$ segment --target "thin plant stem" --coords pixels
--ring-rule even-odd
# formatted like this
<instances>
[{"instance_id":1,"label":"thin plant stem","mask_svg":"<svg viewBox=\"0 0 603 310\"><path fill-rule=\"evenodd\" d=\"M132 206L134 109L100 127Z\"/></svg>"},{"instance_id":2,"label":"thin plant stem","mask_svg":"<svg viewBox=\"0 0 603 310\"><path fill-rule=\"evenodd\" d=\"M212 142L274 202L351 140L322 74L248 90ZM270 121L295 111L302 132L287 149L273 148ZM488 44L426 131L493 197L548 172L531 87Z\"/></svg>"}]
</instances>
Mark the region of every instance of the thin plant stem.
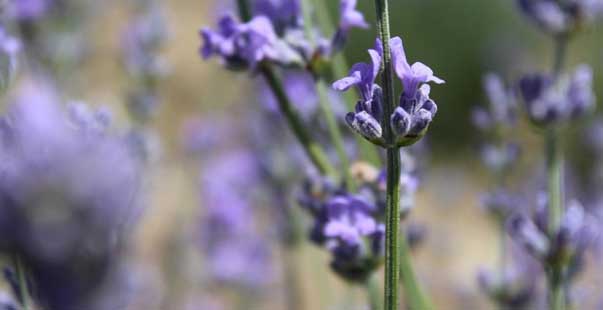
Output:
<instances>
[{"instance_id":1,"label":"thin plant stem","mask_svg":"<svg viewBox=\"0 0 603 310\"><path fill-rule=\"evenodd\" d=\"M324 175L336 175L335 170L329 161L327 156L319 144L314 141L306 130L301 119L295 110L288 96L285 91L281 81L274 70L266 63L260 65L259 71L266 81L274 94L280 110L299 143L301 144L305 152L319 172ZM248 0L237 0L239 16L245 23L251 19L251 11Z\"/></svg>"},{"instance_id":2,"label":"thin plant stem","mask_svg":"<svg viewBox=\"0 0 603 310\"><path fill-rule=\"evenodd\" d=\"M550 237L553 237L559 227L563 213L562 189L563 167L563 157L558 134L556 128L548 128L545 134L545 149L547 176L548 204L548 232ZM566 302L564 286L564 267L557 264L547 267L547 274L549 294L549 305L551 310L564 310L566 307ZM564 63L568 40L567 36L563 35L555 37L554 59L552 75L555 82L559 77Z\"/></svg>"},{"instance_id":3,"label":"thin plant stem","mask_svg":"<svg viewBox=\"0 0 603 310\"><path fill-rule=\"evenodd\" d=\"M22 306L22 310L31 310L31 304L29 292L28 288L26 271L21 259L18 255L14 255L13 261L18 283L18 288L19 292L18 293L20 300L19 300Z\"/></svg>"},{"instance_id":4,"label":"thin plant stem","mask_svg":"<svg viewBox=\"0 0 603 310\"><path fill-rule=\"evenodd\" d=\"M407 303L411 309L431 309L425 298L417 281L412 265L409 249L405 239L400 237L400 186L401 164L400 151L399 147L392 146L387 149L387 179L386 204L385 277L385 300L384 304L386 310L398 310L400 302L399 293L400 289L399 282L401 280L405 290ZM395 107L394 97L393 76L389 43L390 35L388 4L388 0L375 0L378 30L383 45L382 78L384 101L384 118L382 122L385 137L390 145L394 145L394 138L389 122L389 118Z\"/></svg>"},{"instance_id":5,"label":"thin plant stem","mask_svg":"<svg viewBox=\"0 0 603 310\"><path fill-rule=\"evenodd\" d=\"M327 34L332 34L336 31L331 17L327 3L325 0L313 0L318 23L322 31ZM358 146L361 158L377 166L381 165L381 161L377 148L359 135L354 135ZM333 76L338 77L342 77L347 75L349 66L343 52L333 54L330 65L330 70ZM354 92L344 92L343 97L346 105L349 110L354 110L356 104L357 98Z\"/></svg>"},{"instance_id":6,"label":"thin plant stem","mask_svg":"<svg viewBox=\"0 0 603 310\"><path fill-rule=\"evenodd\" d=\"M336 118L329 103L328 96L328 89L323 80L317 80L316 85L319 96L319 104L323 114L327 123L328 130L337 153L340 160L340 164L343 178L344 178L346 187L350 192L354 192L356 188L356 185L350 169L350 161L345 149L345 146L342 134Z\"/></svg>"},{"instance_id":7,"label":"thin plant stem","mask_svg":"<svg viewBox=\"0 0 603 310\"><path fill-rule=\"evenodd\" d=\"M307 130L285 91L281 81L272 68L266 64L262 64L260 68L260 72L266 81L276 97L279 108L298 141L302 146L307 155L322 175L336 175L336 171L329 161L328 157L319 144L313 140Z\"/></svg>"},{"instance_id":8,"label":"thin plant stem","mask_svg":"<svg viewBox=\"0 0 603 310\"><path fill-rule=\"evenodd\" d=\"M342 177L345 181L346 188L351 191L354 191L355 187L354 181L351 174L350 167L350 161L344 145L343 135L338 124L330 102L328 96L328 90L324 81L317 77L315 83L319 99L319 105L327 124L328 131L340 161L340 167L342 171ZM310 8L310 0L302 0L302 9L304 21L304 30L305 34L311 43L315 44L315 38L313 28L313 20Z\"/></svg>"}]
</instances>

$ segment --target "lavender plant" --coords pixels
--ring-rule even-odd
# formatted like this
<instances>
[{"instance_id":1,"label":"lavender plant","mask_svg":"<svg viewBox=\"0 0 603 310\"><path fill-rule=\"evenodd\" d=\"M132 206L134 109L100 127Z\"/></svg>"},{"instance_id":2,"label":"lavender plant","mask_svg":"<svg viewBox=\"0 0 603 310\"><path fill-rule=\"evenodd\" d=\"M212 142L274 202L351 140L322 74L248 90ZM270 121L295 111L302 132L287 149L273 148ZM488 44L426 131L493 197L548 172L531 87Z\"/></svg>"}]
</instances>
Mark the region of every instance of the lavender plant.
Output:
<instances>
[{"instance_id":1,"label":"lavender plant","mask_svg":"<svg viewBox=\"0 0 603 310\"><path fill-rule=\"evenodd\" d=\"M18 277L18 295L23 308L31 309L31 295L37 304L52 309L97 309L98 293L112 278L112 274L127 241L127 235L138 212L139 165L123 137L108 130L110 119L105 111L94 111L82 105L71 105L69 114L61 107L59 96L46 84L31 81L23 85L15 96L2 119L2 181L0 187L1 206L0 229L3 237L0 243L0 249L19 258L15 270ZM26 268L26 277L21 268ZM27 287L31 282L31 292Z\"/></svg>"},{"instance_id":2,"label":"lavender plant","mask_svg":"<svg viewBox=\"0 0 603 310\"><path fill-rule=\"evenodd\" d=\"M158 157L159 149L160 148L157 135L149 127L158 112L160 101L159 84L167 72L167 64L160 54L167 37L163 8L158 0L151 1L139 1L132 4L133 19L123 32L121 40L122 48L122 60L124 68L130 77L132 86L127 90L126 101L128 111L133 124L130 137L139 150L140 155L148 160Z\"/></svg>"},{"instance_id":3,"label":"lavender plant","mask_svg":"<svg viewBox=\"0 0 603 310\"><path fill-rule=\"evenodd\" d=\"M551 73L526 75L518 82L518 90L523 100L530 121L544 133L547 180L547 197L531 218L522 211L509 209L526 203L509 200L503 192L490 196L488 204L496 209L502 220L508 222L509 231L514 240L520 244L541 264L547 276L549 304L550 309L565 309L569 302L567 294L570 283L581 261L584 252L592 237L587 218L580 204L573 202L567 205L563 193L563 159L560 140L562 130L570 122L593 110L595 100L592 88L593 71L586 65L579 66L572 74L562 75L563 66L567 45L570 38L596 15L602 11L601 1L575 1L519 0L518 4L523 13L535 24L555 40L555 59ZM500 102L489 118L484 112L478 112L474 117L478 126L482 128L497 127L501 118L504 124L508 122L509 110L500 90L492 95L493 87L487 87L491 97ZM502 306L509 306L508 302L516 302L517 298L508 297L529 296L528 292L532 291L528 285L518 291L506 289L500 285L490 285L482 276L482 282L486 287L487 292L494 296ZM505 172L515 159L506 152L501 152L502 156L496 156L499 160L488 162L498 162L499 171ZM495 136L495 140L500 140L500 136Z\"/></svg>"}]
</instances>

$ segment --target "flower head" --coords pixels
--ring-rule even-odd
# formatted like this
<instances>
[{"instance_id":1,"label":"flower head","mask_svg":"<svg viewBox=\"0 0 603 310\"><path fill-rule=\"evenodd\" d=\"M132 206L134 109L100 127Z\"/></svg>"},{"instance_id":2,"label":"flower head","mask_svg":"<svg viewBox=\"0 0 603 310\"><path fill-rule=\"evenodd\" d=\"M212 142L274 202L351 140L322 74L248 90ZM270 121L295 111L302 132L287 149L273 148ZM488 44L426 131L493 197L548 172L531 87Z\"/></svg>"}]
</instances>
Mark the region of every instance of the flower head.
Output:
<instances>
[{"instance_id":1,"label":"flower head","mask_svg":"<svg viewBox=\"0 0 603 310\"><path fill-rule=\"evenodd\" d=\"M48 86L39 82L29 82L18 90L1 122L0 139L2 158L0 165L0 232L4 237L0 242L0 249L20 254L30 270L41 299L42 304L54 309L93 309L86 306L88 300L107 279L118 259L130 223L138 212L139 174L140 166L123 137L112 134L107 129L109 119L105 111L95 111L76 104L69 115L61 108L58 95Z\"/></svg>"},{"instance_id":2,"label":"flower head","mask_svg":"<svg viewBox=\"0 0 603 310\"><path fill-rule=\"evenodd\" d=\"M526 16L539 27L545 31L554 34L562 34L572 32L579 28L582 25L591 22L595 17L603 12L603 2L599 0L572 0L568 1L546 0L518 0L519 7Z\"/></svg>"},{"instance_id":3,"label":"flower head","mask_svg":"<svg viewBox=\"0 0 603 310\"><path fill-rule=\"evenodd\" d=\"M532 121L538 125L547 126L556 125L580 117L593 109L595 104L595 97L592 87L593 71L588 65L581 65L576 69L572 75L562 77L558 81L554 81L549 75L539 74L530 75L526 76L520 80L519 85L520 92L526 105L527 111Z\"/></svg>"},{"instance_id":4,"label":"flower head","mask_svg":"<svg viewBox=\"0 0 603 310\"><path fill-rule=\"evenodd\" d=\"M261 61L269 61L284 65L289 65L297 62L301 62L301 55L284 42L278 37L270 20L265 16L261 15L255 17L246 23L239 23L232 15L226 15L219 20L217 32L206 27L199 32L203 41L203 45L200 50L201 56L205 59L215 55L221 57L224 64L228 67L233 69L242 68L255 68Z\"/></svg>"},{"instance_id":5,"label":"flower head","mask_svg":"<svg viewBox=\"0 0 603 310\"><path fill-rule=\"evenodd\" d=\"M11 0L9 2L8 11L11 16L12 17L18 20L25 21L29 21L36 20L46 15L54 3L54 0Z\"/></svg>"}]
</instances>

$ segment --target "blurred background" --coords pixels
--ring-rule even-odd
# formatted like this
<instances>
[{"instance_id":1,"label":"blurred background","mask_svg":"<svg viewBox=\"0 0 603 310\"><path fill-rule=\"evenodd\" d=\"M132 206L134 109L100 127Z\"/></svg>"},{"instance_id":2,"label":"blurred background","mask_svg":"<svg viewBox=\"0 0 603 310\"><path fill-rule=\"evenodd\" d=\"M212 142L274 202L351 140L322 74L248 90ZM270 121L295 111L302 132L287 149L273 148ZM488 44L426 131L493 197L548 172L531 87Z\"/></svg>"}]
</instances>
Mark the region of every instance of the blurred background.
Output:
<instances>
[{"instance_id":1,"label":"blurred background","mask_svg":"<svg viewBox=\"0 0 603 310\"><path fill-rule=\"evenodd\" d=\"M427 153L421 153L421 184L410 220L425 226L427 232L422 243L413 253L417 274L439 309L491 309L495 308L480 291L476 276L480 268L494 266L497 262L499 235L495 224L479 205L480 193L490 188L493 182L489 174L479 167L479 136L471 122L472 108L487 104L481 79L486 72L496 72L508 81L515 81L521 74L550 68L553 42L523 19L513 0L407 0L391 1L392 34L403 37L409 60L427 63L447 84L433 88L431 95L438 104L438 114L427 136ZM149 125L160 136L161 152L149 169L145 191L147 206L139 221L128 253L137 302L127 309L208 309L286 309L285 270L290 267L280 258L290 253L281 249L276 241L268 242L271 270L259 275L265 283L256 287L241 289L212 282L199 240L203 239L202 219L206 208L199 184L214 147L199 157L186 152L185 125L211 129L199 138L208 141L231 139L233 145L249 143L245 131L226 136L211 137L214 119L225 120L224 124L241 122L262 105L257 98L258 83L247 73L235 73L224 70L217 61L201 61L198 51L200 43L198 31L202 26L213 26L222 12L229 8L227 1L197 0L171 0L163 2L168 37L161 52L168 69L158 85L161 102L157 115ZM66 97L84 100L94 105L108 105L117 118L117 126L125 127L129 121L123 102L131 80L125 75L121 60L121 33L132 16L128 4L119 0L92 4L95 8L86 14L85 39L89 45L80 64L64 73ZM349 285L330 272L328 252L303 241L295 259L299 270L303 309L365 309L363 288ZM570 47L568 69L582 62L591 64L594 70L595 90L600 99L603 95L603 31L597 25L576 37ZM541 138L527 123L521 123L517 138L524 149L516 179L526 183L542 174ZM344 50L349 63L368 60L366 51L375 40L375 26L368 30L354 30ZM579 144L591 119L569 129L566 139L570 160L577 165L586 161ZM267 240L278 239L270 229L270 206L260 206L256 220ZM371 1L359 1L358 7L374 26L374 9ZM337 13L338 1L327 0L333 15ZM303 216L301 225L308 229L309 220ZM296 188L287 188L288 195L295 195ZM274 127L279 133L287 128ZM245 268L255 268L251 261Z\"/></svg>"}]
</instances>

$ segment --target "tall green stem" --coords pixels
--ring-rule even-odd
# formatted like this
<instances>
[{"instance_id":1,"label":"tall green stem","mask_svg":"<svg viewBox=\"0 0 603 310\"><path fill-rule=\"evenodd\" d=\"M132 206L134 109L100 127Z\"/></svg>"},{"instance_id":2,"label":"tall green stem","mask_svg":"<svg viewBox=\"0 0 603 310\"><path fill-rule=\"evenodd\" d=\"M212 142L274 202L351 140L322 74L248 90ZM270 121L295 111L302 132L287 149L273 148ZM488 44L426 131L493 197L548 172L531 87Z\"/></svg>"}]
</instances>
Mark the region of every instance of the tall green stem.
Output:
<instances>
[{"instance_id":1,"label":"tall green stem","mask_svg":"<svg viewBox=\"0 0 603 310\"><path fill-rule=\"evenodd\" d=\"M15 272L17 277L20 302L22 306L22 310L31 310L31 304L27 281L26 271L21 259L18 255L14 255L13 261Z\"/></svg>"},{"instance_id":2,"label":"tall green stem","mask_svg":"<svg viewBox=\"0 0 603 310\"><path fill-rule=\"evenodd\" d=\"M352 191L356 188L351 174L350 167L350 161L345 149L343 137L328 97L328 90L324 81L317 77L316 78L316 87L319 98L319 105L327 124L329 134L340 160L340 165L342 172L342 178L345 179L345 184L348 190ZM310 7L310 0L302 0L302 9L304 21L304 31L306 36L311 43L315 44L315 38L313 26L313 20Z\"/></svg>"},{"instance_id":3,"label":"tall green stem","mask_svg":"<svg viewBox=\"0 0 603 310\"><path fill-rule=\"evenodd\" d=\"M549 216L548 229L549 236L553 238L560 225L563 214L562 187L563 161L563 157L556 128L547 128L545 140L545 148L547 175L548 180L547 184L548 194L548 212ZM564 266L556 265L548 266L547 274L549 290L549 305L552 310L564 310L566 305L564 287L563 289L564 275ZM567 37L563 35L555 38L555 54L553 66L553 79L556 80L559 78L563 65L567 48Z\"/></svg>"},{"instance_id":4,"label":"tall green stem","mask_svg":"<svg viewBox=\"0 0 603 310\"><path fill-rule=\"evenodd\" d=\"M412 266L410 254L406 241L400 238L400 181L401 169L400 148L391 146L387 151L387 180L386 203L385 288L385 310L399 310L399 289L400 271L402 271L401 279L406 292L406 299L410 308L424 310L430 308L418 284ZM383 45L382 78L384 100L384 118L382 122L385 137L390 145L394 145L394 138L389 122L389 118L395 108L392 65L391 60L391 53L389 45L390 36L388 0L375 0L378 30Z\"/></svg>"},{"instance_id":5,"label":"tall green stem","mask_svg":"<svg viewBox=\"0 0 603 310\"><path fill-rule=\"evenodd\" d=\"M266 64L262 64L260 70L262 75L275 95L280 110L283 114L295 136L312 162L322 175L335 175L336 173L334 168L329 161L321 146L311 138L298 114L293 107L288 97L280 80L277 76L273 69Z\"/></svg>"}]
</instances>

